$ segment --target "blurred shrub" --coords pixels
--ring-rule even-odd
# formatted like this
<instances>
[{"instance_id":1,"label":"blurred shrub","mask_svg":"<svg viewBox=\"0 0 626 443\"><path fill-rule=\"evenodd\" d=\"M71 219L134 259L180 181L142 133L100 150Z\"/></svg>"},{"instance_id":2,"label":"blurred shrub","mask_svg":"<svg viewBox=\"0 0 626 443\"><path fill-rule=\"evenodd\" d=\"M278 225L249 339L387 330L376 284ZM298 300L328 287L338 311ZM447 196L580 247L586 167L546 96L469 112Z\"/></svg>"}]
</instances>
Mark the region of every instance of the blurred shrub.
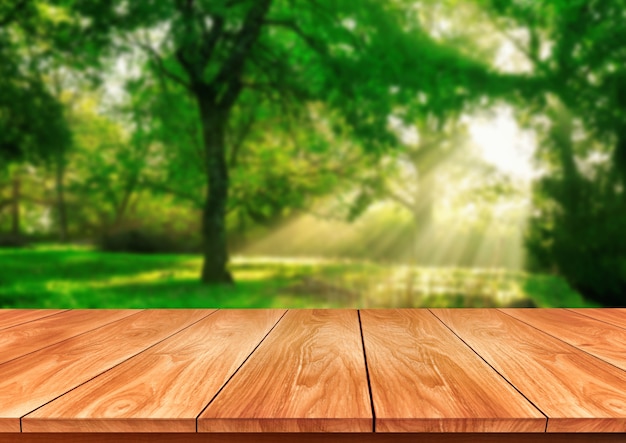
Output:
<instances>
[{"instance_id":1,"label":"blurred shrub","mask_svg":"<svg viewBox=\"0 0 626 443\"><path fill-rule=\"evenodd\" d=\"M200 243L195 241L191 238L185 238L175 233L154 232L137 228L125 228L106 233L100 237L98 244L100 250L110 252L124 252L150 254L153 253L191 253L200 251Z\"/></svg>"},{"instance_id":2,"label":"blurred shrub","mask_svg":"<svg viewBox=\"0 0 626 443\"><path fill-rule=\"evenodd\" d=\"M623 230L626 225L626 203L621 192L615 182L607 180L608 184L581 179L576 182L545 177L535 192L535 205L539 210L529 221L526 245L529 252L529 269L534 272L550 272L564 276L571 287L589 300L593 300L607 307L616 306L626 306L626 237Z\"/></svg>"},{"instance_id":3,"label":"blurred shrub","mask_svg":"<svg viewBox=\"0 0 626 443\"><path fill-rule=\"evenodd\" d=\"M0 247L12 248L21 247L25 247L29 245L29 242L27 238L21 235L7 234L0 234Z\"/></svg>"}]
</instances>

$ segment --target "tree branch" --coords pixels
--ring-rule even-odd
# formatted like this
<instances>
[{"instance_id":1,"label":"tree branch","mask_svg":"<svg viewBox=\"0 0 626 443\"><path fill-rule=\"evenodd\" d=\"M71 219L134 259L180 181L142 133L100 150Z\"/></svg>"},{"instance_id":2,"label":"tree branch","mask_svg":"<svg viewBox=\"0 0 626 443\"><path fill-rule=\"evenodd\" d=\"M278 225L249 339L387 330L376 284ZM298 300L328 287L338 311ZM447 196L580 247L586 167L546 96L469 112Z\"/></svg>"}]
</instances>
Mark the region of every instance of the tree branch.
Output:
<instances>
[{"instance_id":1,"label":"tree branch","mask_svg":"<svg viewBox=\"0 0 626 443\"><path fill-rule=\"evenodd\" d=\"M238 162L239 153L243 144L243 143L250 132L252 127L254 123L254 108L248 114L245 120L241 129L237 133L237 137L232 142L230 147L231 151L230 152L229 165L232 169L237 166Z\"/></svg>"},{"instance_id":2,"label":"tree branch","mask_svg":"<svg viewBox=\"0 0 626 443\"><path fill-rule=\"evenodd\" d=\"M31 196L24 194L20 194L20 198L19 199L20 201L24 201L36 204L43 206L53 206L56 202L54 199L50 200L43 199Z\"/></svg>"},{"instance_id":3,"label":"tree branch","mask_svg":"<svg viewBox=\"0 0 626 443\"><path fill-rule=\"evenodd\" d=\"M165 67L162 57L157 53L157 51L148 44L136 41L134 43L145 50L156 65L158 71L166 77L181 85L190 91L191 85L182 78L172 72Z\"/></svg>"},{"instance_id":4,"label":"tree branch","mask_svg":"<svg viewBox=\"0 0 626 443\"><path fill-rule=\"evenodd\" d=\"M299 25L292 20L266 19L263 24L274 26L284 27L292 31L297 35L310 47L324 57L328 59L329 55L325 47L318 42L311 36L307 34L301 29Z\"/></svg>"},{"instance_id":5,"label":"tree branch","mask_svg":"<svg viewBox=\"0 0 626 443\"><path fill-rule=\"evenodd\" d=\"M491 22L498 32L499 32L511 42L538 70L544 74L552 74L548 68L539 58L538 50L539 44L538 37L535 31L529 26L528 28L530 35L530 48L526 48L522 43L511 35L502 27L498 23L496 18L492 18Z\"/></svg>"},{"instance_id":6,"label":"tree branch","mask_svg":"<svg viewBox=\"0 0 626 443\"><path fill-rule=\"evenodd\" d=\"M0 211L1 211L6 207L10 206L13 202L13 199L3 199L5 200L0 200Z\"/></svg>"},{"instance_id":7,"label":"tree branch","mask_svg":"<svg viewBox=\"0 0 626 443\"><path fill-rule=\"evenodd\" d=\"M336 78L341 79L344 75L341 68L334 61L327 48L321 43L313 37L304 32L298 24L291 20L266 19L264 23L271 26L275 26L284 27L292 31L306 44L322 58L333 72ZM354 98L354 92L350 83L348 82L341 82L340 87L347 100L350 100Z\"/></svg>"},{"instance_id":8,"label":"tree branch","mask_svg":"<svg viewBox=\"0 0 626 443\"><path fill-rule=\"evenodd\" d=\"M206 25L203 19L205 17L197 17L203 30L203 38L200 50L200 62L204 68L207 64L215 48L223 33L224 23L224 18L221 16L211 17L214 22L210 31L206 30Z\"/></svg>"},{"instance_id":9,"label":"tree branch","mask_svg":"<svg viewBox=\"0 0 626 443\"><path fill-rule=\"evenodd\" d=\"M188 193L175 189L169 187L163 184L150 181L143 179L141 182L141 186L157 191L164 192L185 200L187 200L193 203L198 207L202 207L204 204L202 197L197 195L193 193Z\"/></svg>"},{"instance_id":10,"label":"tree branch","mask_svg":"<svg viewBox=\"0 0 626 443\"><path fill-rule=\"evenodd\" d=\"M263 19L270 7L272 0L257 0L253 5L246 16L242 29L235 37L234 48L226 61L222 66L219 72L211 83L218 88L222 85L227 85L218 101L218 106L223 109L230 109L241 91L242 87L240 79L244 64L254 44L258 39L263 23Z\"/></svg>"},{"instance_id":11,"label":"tree branch","mask_svg":"<svg viewBox=\"0 0 626 443\"><path fill-rule=\"evenodd\" d=\"M387 197L409 210L409 211L414 212L416 204L410 201L399 194L392 190L388 186L384 186L384 192L386 193Z\"/></svg>"}]
</instances>

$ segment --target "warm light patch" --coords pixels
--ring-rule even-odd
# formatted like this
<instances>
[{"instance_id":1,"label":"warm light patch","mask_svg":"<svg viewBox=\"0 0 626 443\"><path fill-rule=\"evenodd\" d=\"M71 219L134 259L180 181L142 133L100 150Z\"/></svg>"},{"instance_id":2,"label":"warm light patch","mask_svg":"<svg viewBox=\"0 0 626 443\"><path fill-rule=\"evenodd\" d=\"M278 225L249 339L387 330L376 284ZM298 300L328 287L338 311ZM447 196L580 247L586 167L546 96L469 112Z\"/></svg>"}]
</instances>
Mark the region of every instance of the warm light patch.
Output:
<instances>
[{"instance_id":1,"label":"warm light patch","mask_svg":"<svg viewBox=\"0 0 626 443\"><path fill-rule=\"evenodd\" d=\"M484 159L502 171L510 174L514 177L529 181L534 175L533 167L531 162L535 144L534 135L529 131L521 130L513 117L511 108L498 108L494 116L473 117L467 118L470 133L474 142L480 149Z\"/></svg>"}]
</instances>

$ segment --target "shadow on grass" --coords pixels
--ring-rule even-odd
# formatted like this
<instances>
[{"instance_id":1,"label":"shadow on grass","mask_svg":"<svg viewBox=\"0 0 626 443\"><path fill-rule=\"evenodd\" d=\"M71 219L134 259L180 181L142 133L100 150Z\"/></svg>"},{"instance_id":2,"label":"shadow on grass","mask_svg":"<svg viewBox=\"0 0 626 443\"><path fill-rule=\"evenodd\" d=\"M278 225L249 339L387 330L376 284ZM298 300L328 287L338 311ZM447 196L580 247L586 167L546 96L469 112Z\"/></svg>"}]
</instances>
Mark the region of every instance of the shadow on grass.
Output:
<instances>
[{"instance_id":1,"label":"shadow on grass","mask_svg":"<svg viewBox=\"0 0 626 443\"><path fill-rule=\"evenodd\" d=\"M221 285L203 285L196 281L173 280L150 283L135 283L96 288L85 286L79 286L67 291L41 291L34 297L24 297L20 296L2 300L6 307L35 308L84 308L89 309L102 308L133 309L156 308L296 308L311 307L307 299L295 299L291 296L281 294L279 287L273 280L242 281L233 286Z\"/></svg>"},{"instance_id":2,"label":"shadow on grass","mask_svg":"<svg viewBox=\"0 0 626 443\"><path fill-rule=\"evenodd\" d=\"M127 276L159 270L178 269L185 266L185 261L193 260L194 256L160 255L143 255L104 253L92 251L19 250L3 250L0 254L0 285L9 285L26 281L30 283L38 283L55 280L90 281L106 279L117 276Z\"/></svg>"},{"instance_id":3,"label":"shadow on grass","mask_svg":"<svg viewBox=\"0 0 626 443\"><path fill-rule=\"evenodd\" d=\"M25 294L20 294L16 296L15 294L5 293L0 292L0 308L21 308L40 307L40 301L39 297L35 295Z\"/></svg>"},{"instance_id":4,"label":"shadow on grass","mask_svg":"<svg viewBox=\"0 0 626 443\"><path fill-rule=\"evenodd\" d=\"M265 308L276 307L272 295L277 292L271 288L270 282L261 280L241 281L234 285L204 285L196 280L176 280L150 283L137 283L121 285L109 288L98 297L100 305L122 307L179 308Z\"/></svg>"},{"instance_id":5,"label":"shadow on grass","mask_svg":"<svg viewBox=\"0 0 626 443\"><path fill-rule=\"evenodd\" d=\"M236 263L232 266L237 284L233 286L205 286L198 281L202 257L191 255L148 255L108 253L80 250L59 250L1 249L0 254L0 308L147 308L230 308L309 307L316 302L306 297L295 297L281 289L297 276L309 274L318 270L316 266L287 263Z\"/></svg>"}]
</instances>

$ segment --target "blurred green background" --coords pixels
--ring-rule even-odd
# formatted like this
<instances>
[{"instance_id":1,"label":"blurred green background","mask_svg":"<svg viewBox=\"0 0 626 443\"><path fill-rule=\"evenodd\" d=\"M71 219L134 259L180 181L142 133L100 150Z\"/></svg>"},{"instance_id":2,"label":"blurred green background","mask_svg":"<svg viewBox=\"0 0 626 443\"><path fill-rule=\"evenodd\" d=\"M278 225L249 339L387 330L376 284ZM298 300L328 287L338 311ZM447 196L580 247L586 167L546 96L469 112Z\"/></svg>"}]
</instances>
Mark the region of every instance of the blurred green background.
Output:
<instances>
[{"instance_id":1,"label":"blurred green background","mask_svg":"<svg viewBox=\"0 0 626 443\"><path fill-rule=\"evenodd\" d=\"M150 0L10 0L0 3L0 308L210 307L571 307L626 306L626 27L622 26L626 0L444 0L438 1Z\"/></svg>"}]
</instances>

